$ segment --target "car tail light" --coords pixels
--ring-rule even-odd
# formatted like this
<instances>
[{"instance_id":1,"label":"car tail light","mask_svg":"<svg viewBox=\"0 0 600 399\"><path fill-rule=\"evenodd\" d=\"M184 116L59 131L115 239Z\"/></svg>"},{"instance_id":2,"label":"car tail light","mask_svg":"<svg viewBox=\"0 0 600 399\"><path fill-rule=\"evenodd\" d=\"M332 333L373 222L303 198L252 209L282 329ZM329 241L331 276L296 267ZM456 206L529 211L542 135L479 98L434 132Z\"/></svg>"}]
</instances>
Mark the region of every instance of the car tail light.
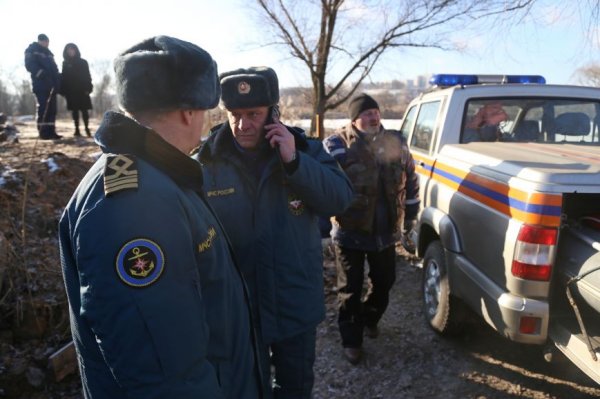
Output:
<instances>
[{"instance_id":1,"label":"car tail light","mask_svg":"<svg viewBox=\"0 0 600 399\"><path fill-rule=\"evenodd\" d=\"M541 318L528 316L524 316L520 318L519 332L523 334L539 334L541 323Z\"/></svg>"},{"instance_id":2,"label":"car tail light","mask_svg":"<svg viewBox=\"0 0 600 399\"><path fill-rule=\"evenodd\" d=\"M522 225L518 235L512 265L512 274L517 277L530 280L549 281L554 258L558 229L528 225Z\"/></svg>"}]
</instances>

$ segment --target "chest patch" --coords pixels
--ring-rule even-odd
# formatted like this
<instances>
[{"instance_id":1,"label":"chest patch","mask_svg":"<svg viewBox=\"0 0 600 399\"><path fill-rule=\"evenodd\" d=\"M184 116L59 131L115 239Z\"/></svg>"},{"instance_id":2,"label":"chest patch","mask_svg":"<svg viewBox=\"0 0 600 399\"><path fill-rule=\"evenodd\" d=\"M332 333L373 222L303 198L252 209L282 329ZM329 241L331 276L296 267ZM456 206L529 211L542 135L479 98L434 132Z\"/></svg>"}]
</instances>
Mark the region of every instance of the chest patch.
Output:
<instances>
[{"instance_id":1,"label":"chest patch","mask_svg":"<svg viewBox=\"0 0 600 399\"><path fill-rule=\"evenodd\" d=\"M165 260L162 250L158 244L146 238L138 238L128 242L122 246L117 256L116 263L116 270L119 277L125 284L134 287L145 287L150 285L157 281L164 270Z\"/></svg>"},{"instance_id":2,"label":"chest patch","mask_svg":"<svg viewBox=\"0 0 600 399\"><path fill-rule=\"evenodd\" d=\"M231 188L216 190L208 191L207 193L207 197L214 197L231 195L235 193L235 189L236 188L232 187Z\"/></svg>"},{"instance_id":3,"label":"chest patch","mask_svg":"<svg viewBox=\"0 0 600 399\"><path fill-rule=\"evenodd\" d=\"M296 216L297 216L301 215L304 211L305 207L303 202L296 194L290 193L288 196L288 208L291 213Z\"/></svg>"},{"instance_id":4,"label":"chest patch","mask_svg":"<svg viewBox=\"0 0 600 399\"><path fill-rule=\"evenodd\" d=\"M201 253L205 251L211 247L213 242L217 235L216 230L214 227L210 227L208 231L208 234L206 239L199 244L198 245L198 251Z\"/></svg>"}]
</instances>

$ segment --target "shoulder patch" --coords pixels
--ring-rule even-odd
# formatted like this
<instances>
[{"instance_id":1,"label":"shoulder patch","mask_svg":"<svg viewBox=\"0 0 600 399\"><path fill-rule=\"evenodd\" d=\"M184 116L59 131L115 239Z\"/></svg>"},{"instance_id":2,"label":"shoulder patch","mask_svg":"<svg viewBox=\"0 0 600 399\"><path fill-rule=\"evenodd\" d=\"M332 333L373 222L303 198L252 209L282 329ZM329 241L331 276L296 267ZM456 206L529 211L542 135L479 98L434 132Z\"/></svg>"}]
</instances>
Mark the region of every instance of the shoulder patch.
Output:
<instances>
[{"instance_id":1,"label":"shoulder patch","mask_svg":"<svg viewBox=\"0 0 600 399\"><path fill-rule=\"evenodd\" d=\"M122 190L138 188L138 174L137 165L135 157L128 155L119 154L117 155L109 155L107 158L104 173L104 187L105 195L108 196Z\"/></svg>"},{"instance_id":2,"label":"shoulder patch","mask_svg":"<svg viewBox=\"0 0 600 399\"><path fill-rule=\"evenodd\" d=\"M117 256L116 263L116 270L119 277L125 284L134 287L145 287L156 282L164 270L165 260L162 250L158 244L146 238L138 238L128 242L121 247Z\"/></svg>"}]
</instances>

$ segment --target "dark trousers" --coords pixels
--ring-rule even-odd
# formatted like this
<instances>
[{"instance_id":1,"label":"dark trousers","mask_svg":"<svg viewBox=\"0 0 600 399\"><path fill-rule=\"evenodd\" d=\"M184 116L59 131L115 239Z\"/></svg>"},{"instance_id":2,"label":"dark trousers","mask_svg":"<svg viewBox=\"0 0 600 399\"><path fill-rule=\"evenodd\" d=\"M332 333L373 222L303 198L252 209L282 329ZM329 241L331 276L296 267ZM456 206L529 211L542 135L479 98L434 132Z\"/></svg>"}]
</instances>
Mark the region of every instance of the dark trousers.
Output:
<instances>
[{"instance_id":1,"label":"dark trousers","mask_svg":"<svg viewBox=\"0 0 600 399\"><path fill-rule=\"evenodd\" d=\"M375 327L388 306L389 298L389 292L394 283L396 277L395 270L395 247L392 246L381 251L365 251L345 248L336 246L337 285L339 306L338 323L344 347L358 348L362 346L364 326ZM368 280L368 289L363 302L362 297L364 278L364 270L365 256L369 265Z\"/></svg>"},{"instance_id":2,"label":"dark trousers","mask_svg":"<svg viewBox=\"0 0 600 399\"><path fill-rule=\"evenodd\" d=\"M81 110L74 109L76 110L72 110L72 117L76 128L76 132L79 133L79 112L81 112L82 117L84 124L84 125L86 132L90 129L88 128L89 122L89 117L88 110L83 109Z\"/></svg>"},{"instance_id":3,"label":"dark trousers","mask_svg":"<svg viewBox=\"0 0 600 399\"><path fill-rule=\"evenodd\" d=\"M264 398L287 399L310 399L314 382L313 366L315 361L316 335L316 327L308 331L287 339L268 345L261 345L261 364L265 379L264 384L266 393ZM270 371L272 366L274 370L274 383Z\"/></svg>"},{"instance_id":4,"label":"dark trousers","mask_svg":"<svg viewBox=\"0 0 600 399\"><path fill-rule=\"evenodd\" d=\"M35 93L38 102L37 113L37 125L40 138L45 139L56 136L55 123L57 109L56 100L56 92L52 91L44 91Z\"/></svg>"}]
</instances>

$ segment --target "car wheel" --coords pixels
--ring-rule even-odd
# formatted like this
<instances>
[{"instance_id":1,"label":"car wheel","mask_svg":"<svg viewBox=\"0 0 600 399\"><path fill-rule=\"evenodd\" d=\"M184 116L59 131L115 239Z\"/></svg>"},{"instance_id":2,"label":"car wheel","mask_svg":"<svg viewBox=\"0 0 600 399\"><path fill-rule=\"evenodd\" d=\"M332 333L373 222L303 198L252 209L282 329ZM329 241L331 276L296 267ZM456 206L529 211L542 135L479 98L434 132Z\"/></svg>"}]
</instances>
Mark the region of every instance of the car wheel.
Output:
<instances>
[{"instance_id":1,"label":"car wheel","mask_svg":"<svg viewBox=\"0 0 600 399\"><path fill-rule=\"evenodd\" d=\"M444 335L456 334L460 332L462 317L462 305L457 298L452 296L448 277L448 271L443 247L440 241L433 241L427 248L424 258L423 265L422 291L423 293L423 308L426 320L432 329L438 333Z\"/></svg>"}]
</instances>

